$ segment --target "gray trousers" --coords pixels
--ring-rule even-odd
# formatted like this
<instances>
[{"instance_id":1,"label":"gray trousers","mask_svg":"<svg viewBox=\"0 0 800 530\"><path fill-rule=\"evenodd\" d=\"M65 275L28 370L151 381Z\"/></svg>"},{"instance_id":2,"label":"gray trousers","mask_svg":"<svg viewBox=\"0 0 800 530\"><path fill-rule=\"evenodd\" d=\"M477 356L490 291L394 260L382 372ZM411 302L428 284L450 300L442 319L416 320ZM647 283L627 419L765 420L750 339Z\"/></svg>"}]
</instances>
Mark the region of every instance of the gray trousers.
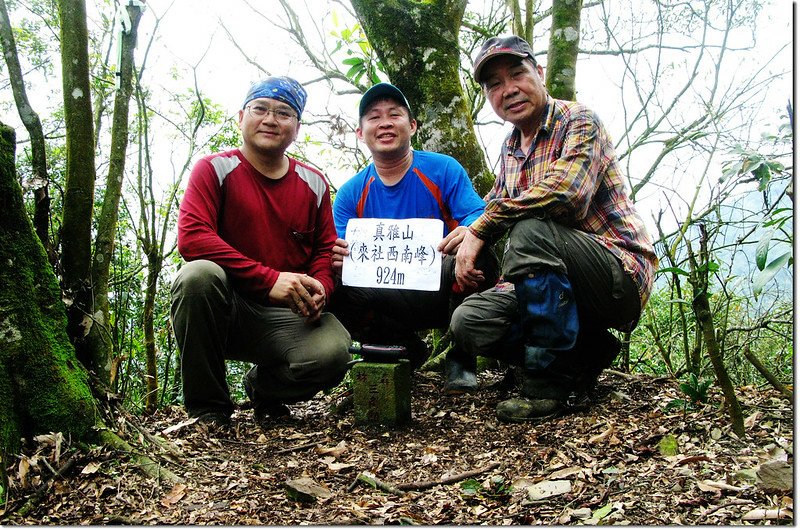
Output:
<instances>
[{"instance_id":1,"label":"gray trousers","mask_svg":"<svg viewBox=\"0 0 800 530\"><path fill-rule=\"evenodd\" d=\"M211 411L233 412L233 406L225 376L225 359L231 359L251 362L257 365L246 375L258 400L291 403L308 399L321 390L333 387L343 379L349 359L350 335L333 315L324 312L319 322L309 324L286 308L262 306L236 293L224 269L210 261L198 260L187 263L180 271L172 287L171 319L182 358L182 378L185 404L188 414L195 416Z\"/></svg>"},{"instance_id":2,"label":"gray trousers","mask_svg":"<svg viewBox=\"0 0 800 530\"><path fill-rule=\"evenodd\" d=\"M607 328L623 328L638 320L641 310L637 287L613 254L586 234L551 221L533 218L519 221L511 231L503 259L503 277L506 281L515 282L525 278L531 272L549 270L565 274L570 282L578 309L579 327L577 342L573 350L565 353L558 368L564 371L579 370L586 365L611 363L609 359L603 359L603 348L611 348L614 340ZM514 290L499 286L470 296L456 309L451 320L451 328L457 348L468 355L494 357L516 365L523 365L525 340L522 333L517 299Z\"/></svg>"}]
</instances>

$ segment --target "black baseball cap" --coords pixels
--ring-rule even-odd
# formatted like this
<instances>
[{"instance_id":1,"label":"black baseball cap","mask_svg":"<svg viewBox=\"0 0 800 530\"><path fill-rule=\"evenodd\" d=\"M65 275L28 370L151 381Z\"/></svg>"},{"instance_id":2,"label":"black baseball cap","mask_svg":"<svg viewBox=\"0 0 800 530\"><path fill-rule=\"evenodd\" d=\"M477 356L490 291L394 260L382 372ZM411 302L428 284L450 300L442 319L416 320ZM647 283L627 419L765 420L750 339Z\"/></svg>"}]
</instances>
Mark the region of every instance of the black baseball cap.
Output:
<instances>
[{"instance_id":1,"label":"black baseball cap","mask_svg":"<svg viewBox=\"0 0 800 530\"><path fill-rule=\"evenodd\" d=\"M492 37L485 42L477 56L473 64L473 77L476 82L480 83L480 75L483 67L487 61L499 55L511 55L523 58L528 57L536 64L531 46L523 39L517 36L508 36L506 37Z\"/></svg>"},{"instance_id":2,"label":"black baseball cap","mask_svg":"<svg viewBox=\"0 0 800 530\"><path fill-rule=\"evenodd\" d=\"M359 119L363 116L371 104L377 100L388 98L393 100L400 104L409 110L409 114L411 113L410 106L404 94L395 86L389 83L382 82L374 85L363 94L359 106Z\"/></svg>"}]
</instances>

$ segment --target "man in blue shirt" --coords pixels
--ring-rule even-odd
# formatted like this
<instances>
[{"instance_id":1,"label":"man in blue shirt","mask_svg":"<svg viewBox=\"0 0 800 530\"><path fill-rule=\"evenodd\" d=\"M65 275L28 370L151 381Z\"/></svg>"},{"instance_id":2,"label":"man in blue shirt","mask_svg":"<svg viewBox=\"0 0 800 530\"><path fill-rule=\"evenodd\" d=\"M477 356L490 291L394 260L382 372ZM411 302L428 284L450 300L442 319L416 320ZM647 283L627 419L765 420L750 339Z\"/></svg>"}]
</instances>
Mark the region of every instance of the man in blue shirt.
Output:
<instances>
[{"instance_id":1,"label":"man in blue shirt","mask_svg":"<svg viewBox=\"0 0 800 530\"><path fill-rule=\"evenodd\" d=\"M360 100L358 138L366 144L374 161L341 186L334 201L333 212L338 238L333 248L332 264L336 272L341 273L342 261L349 253L345 232L350 218L384 218L391 219L424 218L441 219L444 223L443 238L438 248L443 254L440 291L436 292L401 289L386 289L343 287L337 289L330 308L357 341L370 343L406 345L413 367L419 367L427 359L428 353L422 340L416 335L415 331L448 326L451 312L466 295L455 280L455 254L469 225L483 213L485 204L475 191L464 168L452 157L437 153L411 149L411 138L418 128L407 100L398 88L388 83L379 83L368 90ZM481 288L489 287L497 281L497 257L490 251L484 254L479 265Z\"/></svg>"}]
</instances>

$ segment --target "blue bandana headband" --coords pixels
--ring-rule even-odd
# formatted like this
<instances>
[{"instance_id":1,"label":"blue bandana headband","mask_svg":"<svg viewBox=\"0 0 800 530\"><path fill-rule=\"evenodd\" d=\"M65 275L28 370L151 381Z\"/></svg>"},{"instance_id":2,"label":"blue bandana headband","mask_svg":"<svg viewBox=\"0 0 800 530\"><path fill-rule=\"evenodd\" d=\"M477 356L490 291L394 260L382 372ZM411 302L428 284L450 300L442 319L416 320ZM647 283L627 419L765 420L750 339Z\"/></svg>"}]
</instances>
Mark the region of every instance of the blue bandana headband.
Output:
<instances>
[{"instance_id":1,"label":"blue bandana headband","mask_svg":"<svg viewBox=\"0 0 800 530\"><path fill-rule=\"evenodd\" d=\"M297 113L299 119L303 112L307 97L307 94L303 87L295 80L284 76L269 77L253 84L250 88L245 98L242 108L244 108L251 100L259 98L269 98L281 101L292 107Z\"/></svg>"}]
</instances>

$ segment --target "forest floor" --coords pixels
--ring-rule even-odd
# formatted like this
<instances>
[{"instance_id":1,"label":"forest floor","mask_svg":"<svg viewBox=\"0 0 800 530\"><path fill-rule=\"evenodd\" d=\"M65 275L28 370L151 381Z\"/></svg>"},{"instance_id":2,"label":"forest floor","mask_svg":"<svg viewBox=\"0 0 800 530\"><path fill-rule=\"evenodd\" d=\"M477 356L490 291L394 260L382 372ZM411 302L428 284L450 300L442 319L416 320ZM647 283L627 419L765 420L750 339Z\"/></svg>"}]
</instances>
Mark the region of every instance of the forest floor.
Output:
<instances>
[{"instance_id":1,"label":"forest floor","mask_svg":"<svg viewBox=\"0 0 800 530\"><path fill-rule=\"evenodd\" d=\"M640 525L703 524L793 524L794 405L770 389L738 388L746 419L747 438L736 438L719 408L720 396L712 393L710 403L695 409L667 409L668 402L685 397L672 381L605 371L593 395L593 404L586 410L535 425L498 423L494 406L509 393L495 387L502 374L489 371L480 375L481 391L470 396L448 397L441 394L442 376L432 373L415 374L412 381L412 422L405 427L390 429L354 425L353 409L333 411L342 396L330 395L292 406L293 420L260 427L254 423L251 410L237 410L231 429L210 429L191 423L179 406L145 420L148 429L175 444L181 457L146 447L145 437L129 431L129 438L181 478L175 486L145 477L130 461L129 455L99 447L77 449L59 436L43 436L31 441L9 469L10 495L0 507L0 524L104 524L335 525L366 524L629 524ZM454 481L447 478L470 472L475 476ZM304 502L288 492L306 491Z\"/></svg>"}]
</instances>

